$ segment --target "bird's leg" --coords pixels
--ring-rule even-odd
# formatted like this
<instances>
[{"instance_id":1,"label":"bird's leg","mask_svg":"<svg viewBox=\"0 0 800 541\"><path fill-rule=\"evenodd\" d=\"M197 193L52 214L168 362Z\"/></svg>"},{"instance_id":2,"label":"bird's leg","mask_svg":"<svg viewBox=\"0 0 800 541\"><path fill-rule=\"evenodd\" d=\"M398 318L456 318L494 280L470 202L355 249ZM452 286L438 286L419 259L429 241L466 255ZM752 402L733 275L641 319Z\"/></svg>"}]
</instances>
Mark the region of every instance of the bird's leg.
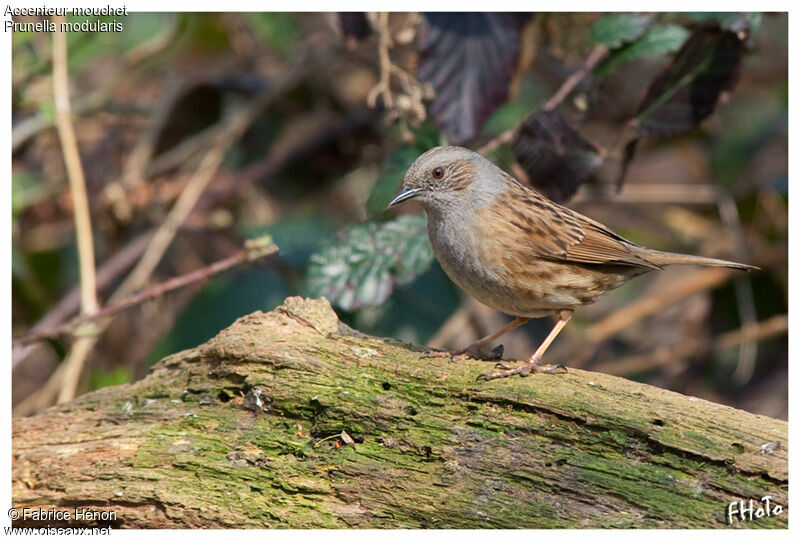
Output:
<instances>
[{"instance_id":1,"label":"bird's leg","mask_svg":"<svg viewBox=\"0 0 800 541\"><path fill-rule=\"evenodd\" d=\"M442 351L430 350L423 352L422 357L448 357L454 360L472 358L480 360L497 360L502 358L504 349L501 344L489 352L483 352L483 347L505 334L529 321L530 318L518 317L499 330L478 340L463 350L455 351Z\"/></svg>"},{"instance_id":2,"label":"bird's leg","mask_svg":"<svg viewBox=\"0 0 800 541\"><path fill-rule=\"evenodd\" d=\"M567 371L563 365L547 365L539 366L538 363L550 345L572 317L573 312L570 310L565 310L558 313L558 320L553 328L546 338L526 363L518 367L487 374L481 374L477 379L489 380L506 377L514 375L527 376L532 372L555 373L560 370Z\"/></svg>"}]
</instances>

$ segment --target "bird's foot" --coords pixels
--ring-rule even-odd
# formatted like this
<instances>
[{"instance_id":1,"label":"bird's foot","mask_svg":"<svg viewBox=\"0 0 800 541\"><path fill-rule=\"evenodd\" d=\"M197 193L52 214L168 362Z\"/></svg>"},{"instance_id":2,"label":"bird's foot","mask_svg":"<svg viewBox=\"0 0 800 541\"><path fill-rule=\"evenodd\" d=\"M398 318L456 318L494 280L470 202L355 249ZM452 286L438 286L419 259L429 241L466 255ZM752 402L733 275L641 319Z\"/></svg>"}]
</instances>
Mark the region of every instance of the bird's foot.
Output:
<instances>
[{"instance_id":1,"label":"bird's foot","mask_svg":"<svg viewBox=\"0 0 800 541\"><path fill-rule=\"evenodd\" d=\"M554 374L560 371L567 372L566 368L563 364L551 365L545 365L539 366L536 360L533 359L521 365L513 368L503 363L498 363L497 367L503 370L491 373L482 374L477 377L477 380L482 380L487 381L517 375L524 377L532 373L545 373Z\"/></svg>"},{"instance_id":2,"label":"bird's foot","mask_svg":"<svg viewBox=\"0 0 800 541\"><path fill-rule=\"evenodd\" d=\"M460 360L473 359L485 361L495 361L502 358L504 350L503 345L499 345L488 352L484 352L474 344L467 348L457 351L450 351L428 350L421 354L420 358L429 358L444 357L448 358L452 361Z\"/></svg>"}]
</instances>

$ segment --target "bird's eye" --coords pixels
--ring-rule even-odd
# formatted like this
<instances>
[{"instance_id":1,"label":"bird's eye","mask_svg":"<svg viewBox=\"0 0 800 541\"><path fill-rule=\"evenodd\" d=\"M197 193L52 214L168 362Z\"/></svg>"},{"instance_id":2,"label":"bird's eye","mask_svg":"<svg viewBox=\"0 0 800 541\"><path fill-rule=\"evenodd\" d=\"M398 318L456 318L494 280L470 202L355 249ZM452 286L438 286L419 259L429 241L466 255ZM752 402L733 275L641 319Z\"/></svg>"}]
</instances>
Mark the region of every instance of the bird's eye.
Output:
<instances>
[{"instance_id":1,"label":"bird's eye","mask_svg":"<svg viewBox=\"0 0 800 541\"><path fill-rule=\"evenodd\" d=\"M433 178L437 179L441 179L444 175L444 171L442 167L438 167L434 169L433 170L431 174L432 174Z\"/></svg>"}]
</instances>

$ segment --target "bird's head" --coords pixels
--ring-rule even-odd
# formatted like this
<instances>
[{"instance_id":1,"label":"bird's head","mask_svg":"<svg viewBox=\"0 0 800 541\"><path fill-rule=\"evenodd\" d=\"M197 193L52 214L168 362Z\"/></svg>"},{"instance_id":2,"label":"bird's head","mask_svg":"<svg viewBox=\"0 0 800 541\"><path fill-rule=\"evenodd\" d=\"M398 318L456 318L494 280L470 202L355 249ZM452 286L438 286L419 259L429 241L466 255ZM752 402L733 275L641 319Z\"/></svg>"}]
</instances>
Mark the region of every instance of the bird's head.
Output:
<instances>
[{"instance_id":1,"label":"bird's head","mask_svg":"<svg viewBox=\"0 0 800 541\"><path fill-rule=\"evenodd\" d=\"M418 157L406 172L401 191L389 204L389 208L412 198L418 199L426 209L455 199L471 189L476 180L481 169L493 165L480 155L465 148L454 146L434 147Z\"/></svg>"}]
</instances>

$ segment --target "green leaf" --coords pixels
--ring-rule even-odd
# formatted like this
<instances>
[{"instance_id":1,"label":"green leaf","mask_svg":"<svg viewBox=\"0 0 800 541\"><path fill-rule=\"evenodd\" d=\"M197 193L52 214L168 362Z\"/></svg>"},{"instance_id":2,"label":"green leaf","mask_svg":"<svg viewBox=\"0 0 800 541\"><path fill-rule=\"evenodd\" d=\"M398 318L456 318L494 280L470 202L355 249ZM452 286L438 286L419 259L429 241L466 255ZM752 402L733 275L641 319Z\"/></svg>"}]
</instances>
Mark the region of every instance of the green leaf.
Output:
<instances>
[{"instance_id":1,"label":"green leaf","mask_svg":"<svg viewBox=\"0 0 800 541\"><path fill-rule=\"evenodd\" d=\"M20 212L28 206L38 201L47 195L47 191L42 185L35 175L29 172L22 172L20 173L12 173L12 195L11 199L12 205L12 216L17 217Z\"/></svg>"},{"instance_id":2,"label":"green leaf","mask_svg":"<svg viewBox=\"0 0 800 541\"><path fill-rule=\"evenodd\" d=\"M413 144L399 147L387 158L383 165L381 174L370 192L366 205L367 217L372 218L380 215L386 210L387 206L399 189L406 171L418 156L433 147L444 144L439 131L432 124L424 124L413 132L415 139Z\"/></svg>"},{"instance_id":3,"label":"green leaf","mask_svg":"<svg viewBox=\"0 0 800 541\"><path fill-rule=\"evenodd\" d=\"M395 284L406 284L428 268L433 259L433 253L426 232L426 219L424 215L405 215L381 224L369 222L352 227L344 231L336 241L311 257L306 277L305 290L313 297L325 296L339 308L350 311L366 306L378 306L388 299Z\"/></svg>"},{"instance_id":4,"label":"green leaf","mask_svg":"<svg viewBox=\"0 0 800 541\"><path fill-rule=\"evenodd\" d=\"M601 44L605 45L610 49L616 49L627 43L634 41L642 35L651 23L651 17L647 15L640 15L629 13L622 14L611 14L603 16L592 26L588 40L592 44Z\"/></svg>"},{"instance_id":5,"label":"green leaf","mask_svg":"<svg viewBox=\"0 0 800 541\"><path fill-rule=\"evenodd\" d=\"M366 209L368 218L373 218L383 213L401 185L405 172L408 168L421 153L413 147L400 147L394 151L384 163L380 176L374 185L369 195L366 205Z\"/></svg>"},{"instance_id":6,"label":"green leaf","mask_svg":"<svg viewBox=\"0 0 800 541\"><path fill-rule=\"evenodd\" d=\"M655 26L647 30L639 39L612 52L607 60L601 64L596 73L600 76L608 75L615 69L618 64L644 57L660 55L670 53L679 49L689 36L689 31L682 26L669 24Z\"/></svg>"},{"instance_id":7,"label":"green leaf","mask_svg":"<svg viewBox=\"0 0 800 541\"><path fill-rule=\"evenodd\" d=\"M290 13L247 13L245 16L257 35L264 41L284 53L288 52L297 44L300 32L299 23L295 15Z\"/></svg>"}]
</instances>

